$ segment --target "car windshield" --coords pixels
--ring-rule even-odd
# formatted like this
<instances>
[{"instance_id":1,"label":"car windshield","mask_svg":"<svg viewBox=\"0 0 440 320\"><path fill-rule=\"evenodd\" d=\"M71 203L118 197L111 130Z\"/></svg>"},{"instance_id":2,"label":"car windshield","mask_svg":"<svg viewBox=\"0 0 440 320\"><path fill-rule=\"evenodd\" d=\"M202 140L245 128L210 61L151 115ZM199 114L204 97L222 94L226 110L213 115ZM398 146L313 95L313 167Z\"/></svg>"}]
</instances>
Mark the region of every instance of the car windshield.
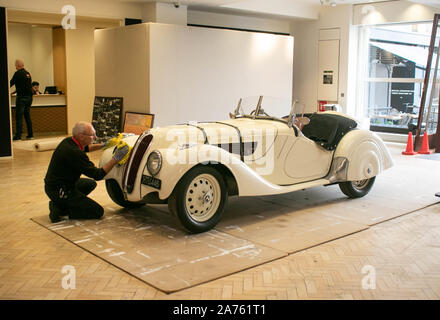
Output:
<instances>
[{"instance_id":1,"label":"car windshield","mask_svg":"<svg viewBox=\"0 0 440 320\"><path fill-rule=\"evenodd\" d=\"M292 111L292 100L288 99L268 96L251 96L249 97L241 98L237 104L235 110L231 113L237 118L243 117L262 118L269 118L287 121ZM304 112L304 107L296 102L293 111L293 116L300 114ZM257 109L258 111L258 115L256 115Z\"/></svg>"}]
</instances>

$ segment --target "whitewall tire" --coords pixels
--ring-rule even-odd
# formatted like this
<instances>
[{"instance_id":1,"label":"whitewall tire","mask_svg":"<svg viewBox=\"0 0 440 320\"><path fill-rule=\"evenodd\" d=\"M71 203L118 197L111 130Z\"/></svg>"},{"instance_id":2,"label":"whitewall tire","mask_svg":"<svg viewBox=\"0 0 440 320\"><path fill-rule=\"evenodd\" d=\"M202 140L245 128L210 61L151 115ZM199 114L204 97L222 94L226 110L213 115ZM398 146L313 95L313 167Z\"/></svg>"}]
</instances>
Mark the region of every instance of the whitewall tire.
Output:
<instances>
[{"instance_id":1,"label":"whitewall tire","mask_svg":"<svg viewBox=\"0 0 440 320\"><path fill-rule=\"evenodd\" d=\"M223 213L228 197L226 185L223 178L219 172L211 167L201 165L190 170L178 183L169 199L168 203L170 211L177 215L183 226L189 231L195 233L204 232L213 228L219 221Z\"/></svg>"},{"instance_id":2,"label":"whitewall tire","mask_svg":"<svg viewBox=\"0 0 440 320\"><path fill-rule=\"evenodd\" d=\"M364 196L369 193L375 181L376 176L371 178L357 181L348 181L339 183L339 186L342 192L346 195L351 198L359 198Z\"/></svg>"}]
</instances>

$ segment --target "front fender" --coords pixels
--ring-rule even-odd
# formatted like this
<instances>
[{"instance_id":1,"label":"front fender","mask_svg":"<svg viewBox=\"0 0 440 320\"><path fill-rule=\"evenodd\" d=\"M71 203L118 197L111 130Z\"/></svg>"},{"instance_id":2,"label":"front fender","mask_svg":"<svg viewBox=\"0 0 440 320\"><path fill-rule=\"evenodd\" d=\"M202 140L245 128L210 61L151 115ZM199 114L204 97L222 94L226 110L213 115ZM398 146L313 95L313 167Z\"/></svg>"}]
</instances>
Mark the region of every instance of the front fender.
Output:
<instances>
[{"instance_id":1,"label":"front fender","mask_svg":"<svg viewBox=\"0 0 440 320\"><path fill-rule=\"evenodd\" d=\"M199 144L181 149L183 148L176 147L170 148L151 149L144 157L146 160L152 150L156 150L160 152L163 158L161 170L155 177L161 180L161 186L160 190L154 188L143 184L140 187L140 194L141 198L152 192L158 192L159 198L163 200L168 198L181 178L193 167L201 163L228 163L234 161L241 162L230 154L215 146L203 144ZM152 176L148 171L145 161L144 166L141 175ZM141 181L141 179L137 179L137 181Z\"/></svg>"},{"instance_id":2,"label":"front fender","mask_svg":"<svg viewBox=\"0 0 440 320\"><path fill-rule=\"evenodd\" d=\"M393 161L389 151L380 137L376 134L370 131L364 130L352 130L343 137L338 146L335 152L334 158L341 157L348 159L347 177L347 181L361 180L371 178L377 175L381 172L393 166Z\"/></svg>"},{"instance_id":3,"label":"front fender","mask_svg":"<svg viewBox=\"0 0 440 320\"><path fill-rule=\"evenodd\" d=\"M121 185L121 179L123 171L123 169L125 165L121 165L117 164L110 170L104 178L105 180L110 179L114 179L118 181L119 185ZM109 148L105 150L104 150L101 156L99 163L99 167L103 167L107 162L111 160L113 153L114 148Z\"/></svg>"}]
</instances>

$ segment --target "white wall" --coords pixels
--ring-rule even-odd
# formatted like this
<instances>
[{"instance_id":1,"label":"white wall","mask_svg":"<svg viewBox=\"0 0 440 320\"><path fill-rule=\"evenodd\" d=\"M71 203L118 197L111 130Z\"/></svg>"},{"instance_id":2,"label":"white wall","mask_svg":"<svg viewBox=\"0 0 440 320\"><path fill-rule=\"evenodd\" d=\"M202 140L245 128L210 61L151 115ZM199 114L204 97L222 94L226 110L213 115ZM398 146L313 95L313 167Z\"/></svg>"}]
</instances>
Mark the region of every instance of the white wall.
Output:
<instances>
[{"instance_id":1,"label":"white wall","mask_svg":"<svg viewBox=\"0 0 440 320\"><path fill-rule=\"evenodd\" d=\"M67 1L63 0L0 0L0 5L9 9L17 9L36 12L54 13L61 14L62 7L66 5L73 5L76 10L76 14L83 17L85 16L99 18L134 18L141 19L142 15L139 4L124 1L118 2L102 0L71 0Z\"/></svg>"},{"instance_id":2,"label":"white wall","mask_svg":"<svg viewBox=\"0 0 440 320\"><path fill-rule=\"evenodd\" d=\"M94 84L95 76L93 70L95 69L94 65L95 61L94 54L94 31L95 25L93 21L77 21L77 29L72 29L66 30L65 38L66 44L66 70L67 92L67 110L68 132L70 132L76 122L81 121L91 121L92 117L93 107L95 92Z\"/></svg>"},{"instance_id":3,"label":"white wall","mask_svg":"<svg viewBox=\"0 0 440 320\"><path fill-rule=\"evenodd\" d=\"M22 59L25 64L25 69L31 73L33 81L38 81L40 84L40 90L44 90L45 86L53 85L53 60L52 31L51 27L32 27L31 25L21 24L8 24L8 58L9 78L10 80L15 71L15 59Z\"/></svg>"},{"instance_id":4,"label":"white wall","mask_svg":"<svg viewBox=\"0 0 440 320\"><path fill-rule=\"evenodd\" d=\"M177 7L173 4L156 2L156 19L154 22L160 23L175 24L186 26L187 24L187 5L180 5Z\"/></svg>"},{"instance_id":5,"label":"white wall","mask_svg":"<svg viewBox=\"0 0 440 320\"><path fill-rule=\"evenodd\" d=\"M303 0L254 0L250 1L230 1L221 7L249 11L255 13L271 14L276 15L287 16L304 19L317 19L320 7L321 7L319 1Z\"/></svg>"},{"instance_id":6,"label":"white wall","mask_svg":"<svg viewBox=\"0 0 440 320\"><path fill-rule=\"evenodd\" d=\"M52 28L31 27L31 41L32 63L32 71L31 73L33 81L38 81L40 84L40 91L43 91L46 86L54 85L53 56Z\"/></svg>"},{"instance_id":7,"label":"white wall","mask_svg":"<svg viewBox=\"0 0 440 320\"><path fill-rule=\"evenodd\" d=\"M355 67L350 60L356 58L356 53L352 52L350 55L349 46L350 34L353 30L350 28L353 14L353 9L352 5L339 5L335 7L323 7L320 13L320 17L318 25L318 29L337 28L340 30L339 66L339 75L338 98L337 102L341 105L343 111L351 115L355 116L354 111L355 106L346 102L350 100L350 94L354 94L352 91L348 91L348 87L350 80L348 76L351 67Z\"/></svg>"},{"instance_id":8,"label":"white wall","mask_svg":"<svg viewBox=\"0 0 440 320\"><path fill-rule=\"evenodd\" d=\"M143 24L99 30L95 30L95 80L96 95L100 96L123 97L123 111L142 112L147 112L149 105L149 85L150 85L148 68L149 68L148 48L149 44L149 24Z\"/></svg>"},{"instance_id":9,"label":"white wall","mask_svg":"<svg viewBox=\"0 0 440 320\"><path fill-rule=\"evenodd\" d=\"M292 85L293 37L236 31L212 29L161 24L143 24L134 26L96 31L97 46L95 47L97 59L105 53L119 49L111 56L115 58L96 61L96 95L109 95L124 96L124 111L148 112L155 114L155 126L161 126L192 121L228 119L228 114L234 109L240 97L259 95L267 95L291 99ZM143 55L143 49L135 50L133 40L138 38L137 43L142 46L141 38L145 39L147 53ZM116 67L126 72L117 72L110 79L109 72ZM147 79L138 78L143 74L147 75ZM129 95L134 85L139 86Z\"/></svg>"},{"instance_id":10,"label":"white wall","mask_svg":"<svg viewBox=\"0 0 440 320\"><path fill-rule=\"evenodd\" d=\"M340 104L343 112L350 112L351 105L347 105L347 95L352 94L348 90L349 82L348 75L349 73L350 59L356 58L349 54L349 41L351 29L352 5L339 5L335 7L322 7L317 21L299 21L291 23L291 34L295 37L294 68L294 87L293 91L295 99L299 99L300 102L305 104L306 112L317 112L318 61L318 51L319 31L323 29L331 29L335 28L339 30L340 45L339 66L338 105Z\"/></svg>"},{"instance_id":11,"label":"white wall","mask_svg":"<svg viewBox=\"0 0 440 320\"><path fill-rule=\"evenodd\" d=\"M313 21L311 22L297 22L292 24L292 29L291 33L294 37L295 41L293 68L293 97L306 107L305 108L304 112L317 112L317 95L318 57L318 26L317 22Z\"/></svg>"},{"instance_id":12,"label":"white wall","mask_svg":"<svg viewBox=\"0 0 440 320\"><path fill-rule=\"evenodd\" d=\"M290 20L285 20L261 18L227 14L206 12L194 10L188 10L187 15L187 20L188 24L212 26L240 29L281 33L285 33L290 34Z\"/></svg>"},{"instance_id":13,"label":"white wall","mask_svg":"<svg viewBox=\"0 0 440 320\"><path fill-rule=\"evenodd\" d=\"M440 13L440 9L407 1L391 1L389 2L382 2L359 5L355 5L354 8L353 24L358 25L368 25L392 23L417 22L420 21L432 21L433 17L435 13Z\"/></svg>"},{"instance_id":14,"label":"white wall","mask_svg":"<svg viewBox=\"0 0 440 320\"><path fill-rule=\"evenodd\" d=\"M291 99L292 87L293 38L289 36L189 27L182 27L174 25L152 24L150 28L150 112L156 114L155 123L159 126L195 120L199 121L227 119L229 112L233 111L240 97L263 95Z\"/></svg>"},{"instance_id":15,"label":"white wall","mask_svg":"<svg viewBox=\"0 0 440 320\"><path fill-rule=\"evenodd\" d=\"M13 74L16 70L14 64L16 59L21 59L25 62L25 67L30 73L32 68L32 56L30 48L30 26L26 25L12 24L8 24L8 61L9 79L11 79Z\"/></svg>"},{"instance_id":16,"label":"white wall","mask_svg":"<svg viewBox=\"0 0 440 320\"><path fill-rule=\"evenodd\" d=\"M147 2L142 5L142 21L145 23L149 22L156 23L163 23L172 24L187 25L187 5L180 5L177 7L171 3Z\"/></svg>"}]
</instances>

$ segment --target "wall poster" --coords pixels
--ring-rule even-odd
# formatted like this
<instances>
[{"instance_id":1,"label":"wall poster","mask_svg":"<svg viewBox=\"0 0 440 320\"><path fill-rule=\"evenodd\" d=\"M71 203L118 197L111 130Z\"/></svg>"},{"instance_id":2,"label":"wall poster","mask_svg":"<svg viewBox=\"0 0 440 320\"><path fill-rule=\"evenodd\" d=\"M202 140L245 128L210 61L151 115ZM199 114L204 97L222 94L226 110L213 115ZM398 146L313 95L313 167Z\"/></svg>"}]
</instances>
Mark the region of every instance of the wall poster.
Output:
<instances>
[{"instance_id":1,"label":"wall poster","mask_svg":"<svg viewBox=\"0 0 440 320\"><path fill-rule=\"evenodd\" d=\"M96 96L94 102L93 114L92 119L92 124L96 130L97 140L98 143L105 141L109 138L116 137L120 131L121 127L121 123L123 102L123 97L102 97Z\"/></svg>"},{"instance_id":2,"label":"wall poster","mask_svg":"<svg viewBox=\"0 0 440 320\"><path fill-rule=\"evenodd\" d=\"M153 127L154 118L154 114L139 113L133 112L126 112L125 115L123 133L133 133L139 135L145 131Z\"/></svg>"}]
</instances>

